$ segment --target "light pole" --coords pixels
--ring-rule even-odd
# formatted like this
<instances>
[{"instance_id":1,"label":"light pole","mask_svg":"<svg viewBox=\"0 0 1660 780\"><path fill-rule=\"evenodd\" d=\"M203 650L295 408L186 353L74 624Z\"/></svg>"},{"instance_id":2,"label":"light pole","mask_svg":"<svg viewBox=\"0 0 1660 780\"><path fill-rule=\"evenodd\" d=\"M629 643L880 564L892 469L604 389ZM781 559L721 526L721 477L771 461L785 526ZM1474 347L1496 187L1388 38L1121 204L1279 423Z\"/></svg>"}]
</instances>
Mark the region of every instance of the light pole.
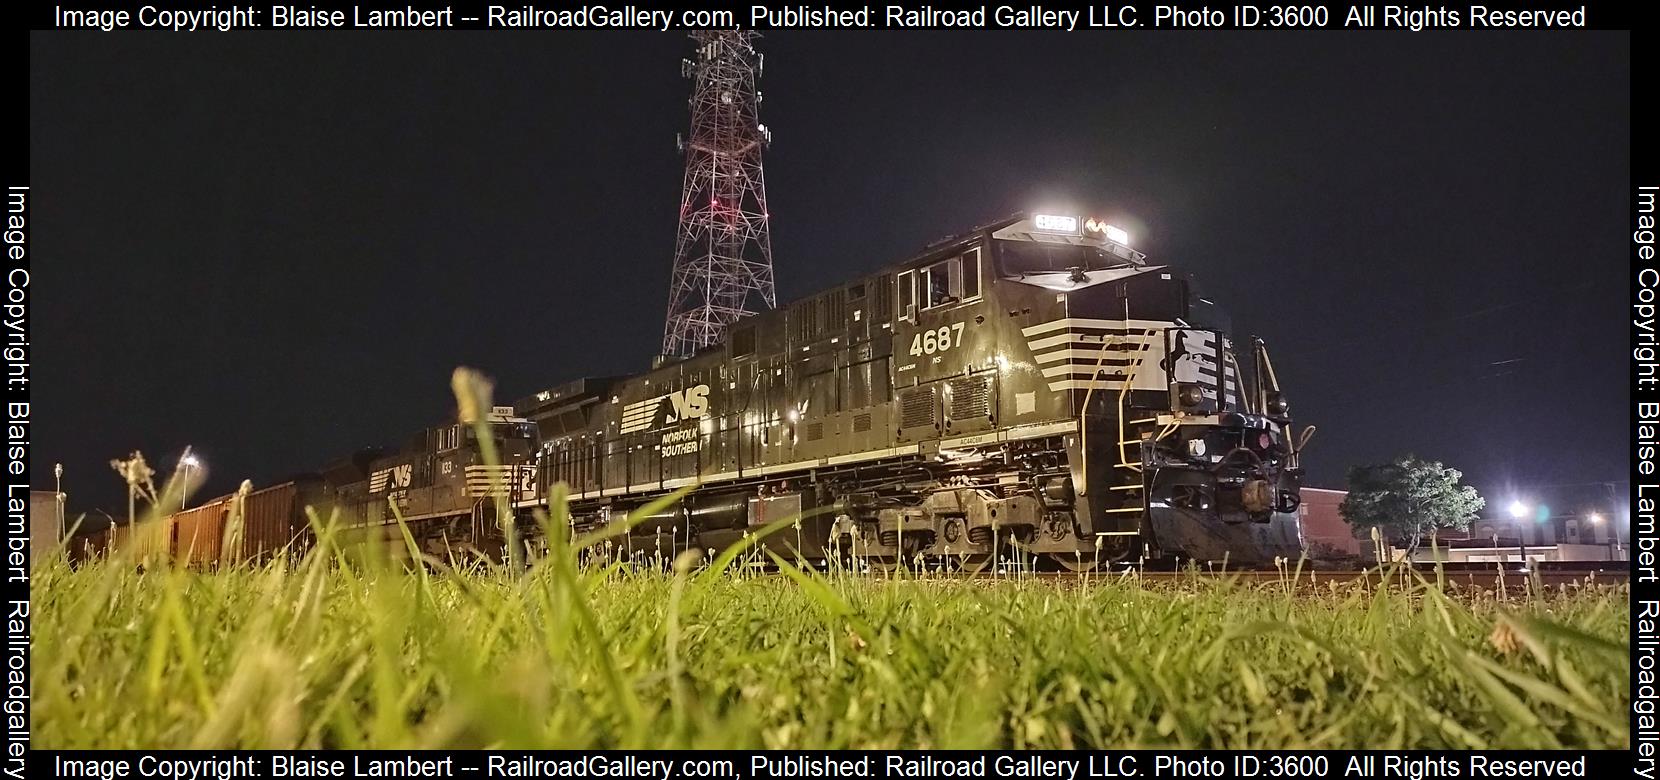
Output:
<instances>
[{"instance_id":1,"label":"light pole","mask_svg":"<svg viewBox=\"0 0 1660 780\"><path fill-rule=\"evenodd\" d=\"M62 463L56 463L54 467L57 522L56 537L62 539L64 532L65 497L61 489L61 480L63 473L63 467Z\"/></svg>"},{"instance_id":2,"label":"light pole","mask_svg":"<svg viewBox=\"0 0 1660 780\"><path fill-rule=\"evenodd\" d=\"M181 511L186 507L188 499L189 483L191 470L200 465L199 459L187 449L181 457L179 463L182 471L181 490Z\"/></svg>"},{"instance_id":3,"label":"light pole","mask_svg":"<svg viewBox=\"0 0 1660 780\"><path fill-rule=\"evenodd\" d=\"M1609 532L1606 536L1606 540L1609 548L1608 557L1610 561L1617 560L1618 541L1617 540L1617 526L1610 526ZM1600 527L1604 521L1604 517L1601 513L1593 512L1588 515L1587 520L1594 526Z\"/></svg>"},{"instance_id":4,"label":"light pole","mask_svg":"<svg viewBox=\"0 0 1660 780\"><path fill-rule=\"evenodd\" d=\"M1520 522L1529 512L1529 507L1519 500L1513 500L1508 508L1510 516L1517 521L1517 538L1523 571L1529 568L1525 544L1525 534Z\"/></svg>"}]
</instances>

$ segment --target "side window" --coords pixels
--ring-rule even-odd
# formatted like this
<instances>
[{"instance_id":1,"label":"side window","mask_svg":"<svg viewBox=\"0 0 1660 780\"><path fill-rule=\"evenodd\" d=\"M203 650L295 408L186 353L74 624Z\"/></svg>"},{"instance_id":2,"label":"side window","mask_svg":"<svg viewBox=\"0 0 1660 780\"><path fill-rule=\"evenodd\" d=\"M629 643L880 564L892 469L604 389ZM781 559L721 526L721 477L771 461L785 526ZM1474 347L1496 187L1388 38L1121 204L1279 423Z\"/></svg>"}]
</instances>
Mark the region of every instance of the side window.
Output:
<instances>
[{"instance_id":1,"label":"side window","mask_svg":"<svg viewBox=\"0 0 1660 780\"><path fill-rule=\"evenodd\" d=\"M960 301L957 293L958 269L959 261L956 257L929 266L923 270L923 281L925 292L925 300L923 308L931 308Z\"/></svg>"},{"instance_id":2,"label":"side window","mask_svg":"<svg viewBox=\"0 0 1660 780\"><path fill-rule=\"evenodd\" d=\"M981 263L980 251L977 247L964 254L961 259L961 300L968 301L978 299L980 295Z\"/></svg>"},{"instance_id":3,"label":"side window","mask_svg":"<svg viewBox=\"0 0 1660 780\"><path fill-rule=\"evenodd\" d=\"M897 299L898 304L897 319L913 319L917 307L915 283L915 273L911 271L904 271L897 275L898 294Z\"/></svg>"}]
</instances>

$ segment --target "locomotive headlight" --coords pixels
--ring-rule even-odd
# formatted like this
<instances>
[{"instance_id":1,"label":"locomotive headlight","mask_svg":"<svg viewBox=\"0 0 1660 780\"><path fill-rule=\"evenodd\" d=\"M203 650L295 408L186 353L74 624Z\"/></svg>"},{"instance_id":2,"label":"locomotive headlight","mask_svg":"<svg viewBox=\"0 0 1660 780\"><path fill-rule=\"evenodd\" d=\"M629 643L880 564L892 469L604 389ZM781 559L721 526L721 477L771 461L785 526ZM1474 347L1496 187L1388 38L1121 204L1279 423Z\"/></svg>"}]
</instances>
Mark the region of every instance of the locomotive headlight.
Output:
<instances>
[{"instance_id":1,"label":"locomotive headlight","mask_svg":"<svg viewBox=\"0 0 1660 780\"><path fill-rule=\"evenodd\" d=\"M1207 450L1205 440L1201 438L1189 439L1187 445L1188 454L1192 457L1197 458L1201 458L1205 456Z\"/></svg>"},{"instance_id":2,"label":"locomotive headlight","mask_svg":"<svg viewBox=\"0 0 1660 780\"><path fill-rule=\"evenodd\" d=\"M1079 219L1074 216L1039 214L1034 216L1033 221L1034 226L1037 230L1046 232L1065 233L1075 234L1079 232Z\"/></svg>"},{"instance_id":3,"label":"locomotive headlight","mask_svg":"<svg viewBox=\"0 0 1660 780\"><path fill-rule=\"evenodd\" d=\"M1103 231L1108 239L1115 242L1129 247L1130 239L1128 233L1119 227L1103 224Z\"/></svg>"},{"instance_id":4,"label":"locomotive headlight","mask_svg":"<svg viewBox=\"0 0 1660 780\"><path fill-rule=\"evenodd\" d=\"M1203 391L1198 385L1194 384L1183 383L1179 385L1178 396L1178 400L1183 407L1195 407L1201 405L1204 401Z\"/></svg>"}]
</instances>

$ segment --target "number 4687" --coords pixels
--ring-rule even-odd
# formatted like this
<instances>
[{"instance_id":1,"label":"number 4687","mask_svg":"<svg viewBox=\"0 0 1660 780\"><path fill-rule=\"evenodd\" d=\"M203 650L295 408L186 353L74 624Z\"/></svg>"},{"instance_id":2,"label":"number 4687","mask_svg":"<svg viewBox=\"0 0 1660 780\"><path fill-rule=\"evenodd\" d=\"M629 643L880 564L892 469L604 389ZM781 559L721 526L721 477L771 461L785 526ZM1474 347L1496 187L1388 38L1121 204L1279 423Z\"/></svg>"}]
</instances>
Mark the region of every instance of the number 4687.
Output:
<instances>
[{"instance_id":1,"label":"number 4687","mask_svg":"<svg viewBox=\"0 0 1660 780\"><path fill-rule=\"evenodd\" d=\"M914 356L929 355L950 350L955 346L960 346L964 324L960 322L934 329L920 332L916 334L910 347L909 354Z\"/></svg>"}]
</instances>

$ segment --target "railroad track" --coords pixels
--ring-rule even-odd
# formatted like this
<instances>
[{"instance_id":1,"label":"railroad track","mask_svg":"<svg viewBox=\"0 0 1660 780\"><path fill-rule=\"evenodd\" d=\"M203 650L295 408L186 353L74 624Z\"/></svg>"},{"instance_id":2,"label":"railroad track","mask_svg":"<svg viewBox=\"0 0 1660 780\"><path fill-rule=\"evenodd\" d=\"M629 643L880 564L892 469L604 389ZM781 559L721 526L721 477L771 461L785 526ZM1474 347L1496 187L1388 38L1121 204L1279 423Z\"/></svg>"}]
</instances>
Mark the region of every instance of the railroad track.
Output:
<instances>
[{"instance_id":1,"label":"railroad track","mask_svg":"<svg viewBox=\"0 0 1660 780\"><path fill-rule=\"evenodd\" d=\"M1044 580L1090 581L1136 581L1154 584L1175 584L1183 582L1229 580L1244 584L1260 585L1277 584L1304 587L1319 587L1335 583L1350 583L1376 587L1388 582L1396 583L1441 582L1449 588L1495 590L1501 587L1511 590L1539 587L1556 589L1617 586L1629 582L1629 568L1609 566L1568 567L1554 566L1524 570L1518 567L1500 568L1489 565L1444 568L1439 572L1430 567L1404 569L1286 569L1243 569L1121 570L1078 573L1071 572L1013 571L984 572L974 576L978 579L1009 579L1028 578Z\"/></svg>"}]
</instances>

